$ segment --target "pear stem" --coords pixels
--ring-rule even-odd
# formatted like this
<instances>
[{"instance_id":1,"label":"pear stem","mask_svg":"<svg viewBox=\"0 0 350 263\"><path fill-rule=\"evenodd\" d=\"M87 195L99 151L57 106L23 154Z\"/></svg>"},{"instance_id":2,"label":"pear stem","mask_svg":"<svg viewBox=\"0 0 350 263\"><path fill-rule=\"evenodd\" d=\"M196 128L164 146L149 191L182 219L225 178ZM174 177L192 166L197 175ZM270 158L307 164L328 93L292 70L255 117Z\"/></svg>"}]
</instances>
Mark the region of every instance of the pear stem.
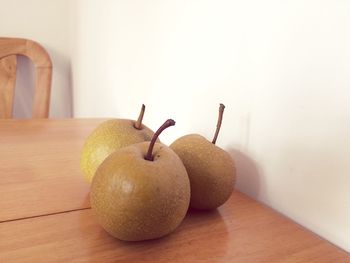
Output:
<instances>
[{"instance_id":1,"label":"pear stem","mask_svg":"<svg viewBox=\"0 0 350 263\"><path fill-rule=\"evenodd\" d=\"M163 124L154 134L151 140L145 159L149 161L153 161L153 150L155 143L159 136L162 132L165 129L171 126L173 126L175 125L175 121L171 119L167 119Z\"/></svg>"},{"instance_id":2,"label":"pear stem","mask_svg":"<svg viewBox=\"0 0 350 263\"><path fill-rule=\"evenodd\" d=\"M219 111L219 115L218 119L215 133L214 137L212 141L213 144L215 144L221 127L223 115L225 107L224 104L220 103Z\"/></svg>"},{"instance_id":3,"label":"pear stem","mask_svg":"<svg viewBox=\"0 0 350 263\"><path fill-rule=\"evenodd\" d=\"M139 130L143 129L142 128L142 122L145 110L145 106L146 105L142 104L141 110L137 121L135 122L134 127L135 128Z\"/></svg>"}]
</instances>

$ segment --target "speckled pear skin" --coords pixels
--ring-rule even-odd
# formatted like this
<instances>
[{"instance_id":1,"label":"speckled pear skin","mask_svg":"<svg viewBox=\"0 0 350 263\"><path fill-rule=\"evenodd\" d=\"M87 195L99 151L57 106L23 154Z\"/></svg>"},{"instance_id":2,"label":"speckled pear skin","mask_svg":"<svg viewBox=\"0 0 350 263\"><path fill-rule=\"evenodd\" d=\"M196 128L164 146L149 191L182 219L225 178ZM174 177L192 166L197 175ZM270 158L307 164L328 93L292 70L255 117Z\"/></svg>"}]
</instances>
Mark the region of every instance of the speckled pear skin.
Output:
<instances>
[{"instance_id":1,"label":"speckled pear skin","mask_svg":"<svg viewBox=\"0 0 350 263\"><path fill-rule=\"evenodd\" d=\"M139 241L159 238L168 234L175 230L183 220L189 207L190 197L190 185L186 169L178 156L168 147L160 143L156 143L153 150L154 161L144 160L149 146L149 142L144 142L120 149L107 157L97 170L91 185L91 206L96 216L98 221L107 232L118 239L126 241Z\"/></svg>"},{"instance_id":2,"label":"speckled pear skin","mask_svg":"<svg viewBox=\"0 0 350 263\"><path fill-rule=\"evenodd\" d=\"M230 155L225 151L209 141L201 135L195 134L192 134L181 137L171 144L170 148L176 152L185 165L190 180L191 190L191 196L190 207L203 210L209 210L217 208L226 202L229 198L233 191L236 179L236 171L234 162Z\"/></svg>"},{"instance_id":3,"label":"speckled pear skin","mask_svg":"<svg viewBox=\"0 0 350 263\"><path fill-rule=\"evenodd\" d=\"M146 141L150 141L154 133L153 131L144 125L142 125L142 129L137 129L134 127L135 121L126 119L112 119L106 121L101 124L90 134L86 140L82 150L80 165L83 173L87 181L91 182L97 168L108 155L118 149L135 143Z\"/></svg>"}]
</instances>

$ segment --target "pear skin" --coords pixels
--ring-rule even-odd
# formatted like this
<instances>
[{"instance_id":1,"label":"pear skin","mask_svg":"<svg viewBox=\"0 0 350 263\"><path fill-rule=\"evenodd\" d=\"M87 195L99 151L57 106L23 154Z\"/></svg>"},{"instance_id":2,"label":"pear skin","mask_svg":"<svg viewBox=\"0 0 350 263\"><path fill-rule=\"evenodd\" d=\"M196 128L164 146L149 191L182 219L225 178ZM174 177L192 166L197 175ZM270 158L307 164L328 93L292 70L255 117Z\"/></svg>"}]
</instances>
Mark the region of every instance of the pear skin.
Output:
<instances>
[{"instance_id":1,"label":"pear skin","mask_svg":"<svg viewBox=\"0 0 350 263\"><path fill-rule=\"evenodd\" d=\"M202 136L197 134L192 134L181 137L171 144L169 148L173 149L183 162L189 176L191 188L191 196L190 207L197 209L209 210L217 208L226 202L232 194L236 179L236 171L234 161L228 153Z\"/></svg>"}]
</instances>

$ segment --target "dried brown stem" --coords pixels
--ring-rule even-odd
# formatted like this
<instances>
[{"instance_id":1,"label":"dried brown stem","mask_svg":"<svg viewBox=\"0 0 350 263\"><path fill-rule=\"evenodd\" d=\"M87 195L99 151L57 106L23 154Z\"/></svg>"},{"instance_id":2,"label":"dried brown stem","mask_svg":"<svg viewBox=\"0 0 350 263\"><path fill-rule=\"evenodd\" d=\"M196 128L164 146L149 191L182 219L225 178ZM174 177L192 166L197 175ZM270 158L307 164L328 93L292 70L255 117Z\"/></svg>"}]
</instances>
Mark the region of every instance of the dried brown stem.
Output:
<instances>
[{"instance_id":1,"label":"dried brown stem","mask_svg":"<svg viewBox=\"0 0 350 263\"><path fill-rule=\"evenodd\" d=\"M219 111L219 115L218 119L215 133L214 137L212 141L213 144L215 144L221 127L223 115L225 107L224 104L220 104Z\"/></svg>"},{"instance_id":2,"label":"dried brown stem","mask_svg":"<svg viewBox=\"0 0 350 263\"><path fill-rule=\"evenodd\" d=\"M164 123L154 134L151 140L145 159L149 161L153 161L153 151L154 145L162 131L167 128L175 125L175 121L171 119L166 120Z\"/></svg>"},{"instance_id":3,"label":"dried brown stem","mask_svg":"<svg viewBox=\"0 0 350 263\"><path fill-rule=\"evenodd\" d=\"M135 122L134 127L135 128L139 130L143 129L142 128L142 122L145 110L145 106L146 105L142 104L141 110L137 121Z\"/></svg>"}]
</instances>

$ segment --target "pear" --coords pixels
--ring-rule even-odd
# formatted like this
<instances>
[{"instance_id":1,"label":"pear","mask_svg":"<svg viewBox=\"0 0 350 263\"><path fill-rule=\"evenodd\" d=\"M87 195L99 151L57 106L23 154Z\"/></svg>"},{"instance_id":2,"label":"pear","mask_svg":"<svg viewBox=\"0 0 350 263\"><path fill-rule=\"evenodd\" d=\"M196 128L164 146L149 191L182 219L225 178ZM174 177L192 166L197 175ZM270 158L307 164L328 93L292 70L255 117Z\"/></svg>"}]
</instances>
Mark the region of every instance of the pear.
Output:
<instances>
[{"instance_id":1,"label":"pear","mask_svg":"<svg viewBox=\"0 0 350 263\"><path fill-rule=\"evenodd\" d=\"M150 141L154 133L151 129L142 124L142 121L145 109L145 105L143 104L137 121L126 119L114 119L108 120L99 125L88 137L86 140L82 150L80 165L83 173L87 181L91 182L96 170L106 157L116 150L129 145L145 141Z\"/></svg>"},{"instance_id":2,"label":"pear","mask_svg":"<svg viewBox=\"0 0 350 263\"><path fill-rule=\"evenodd\" d=\"M220 104L218 123L214 138L211 142L201 135L195 134L186 135L173 142L170 146L178 155L185 165L190 180L191 194L190 207L197 209L209 210L217 208L226 202L229 198L233 191L236 178L236 173L234 161L226 151L215 145L221 125L223 113L225 106Z\"/></svg>"},{"instance_id":3,"label":"pear","mask_svg":"<svg viewBox=\"0 0 350 263\"><path fill-rule=\"evenodd\" d=\"M166 128L175 124L174 120L167 120L157 131L154 135L151 142L143 142L119 149L106 158L98 168L91 184L90 203L98 222L111 235L121 240L128 241L136 241L154 239L167 235L176 229L184 218L188 209L190 200L190 184L186 170L180 158L166 145L156 142L157 137Z\"/></svg>"}]
</instances>

